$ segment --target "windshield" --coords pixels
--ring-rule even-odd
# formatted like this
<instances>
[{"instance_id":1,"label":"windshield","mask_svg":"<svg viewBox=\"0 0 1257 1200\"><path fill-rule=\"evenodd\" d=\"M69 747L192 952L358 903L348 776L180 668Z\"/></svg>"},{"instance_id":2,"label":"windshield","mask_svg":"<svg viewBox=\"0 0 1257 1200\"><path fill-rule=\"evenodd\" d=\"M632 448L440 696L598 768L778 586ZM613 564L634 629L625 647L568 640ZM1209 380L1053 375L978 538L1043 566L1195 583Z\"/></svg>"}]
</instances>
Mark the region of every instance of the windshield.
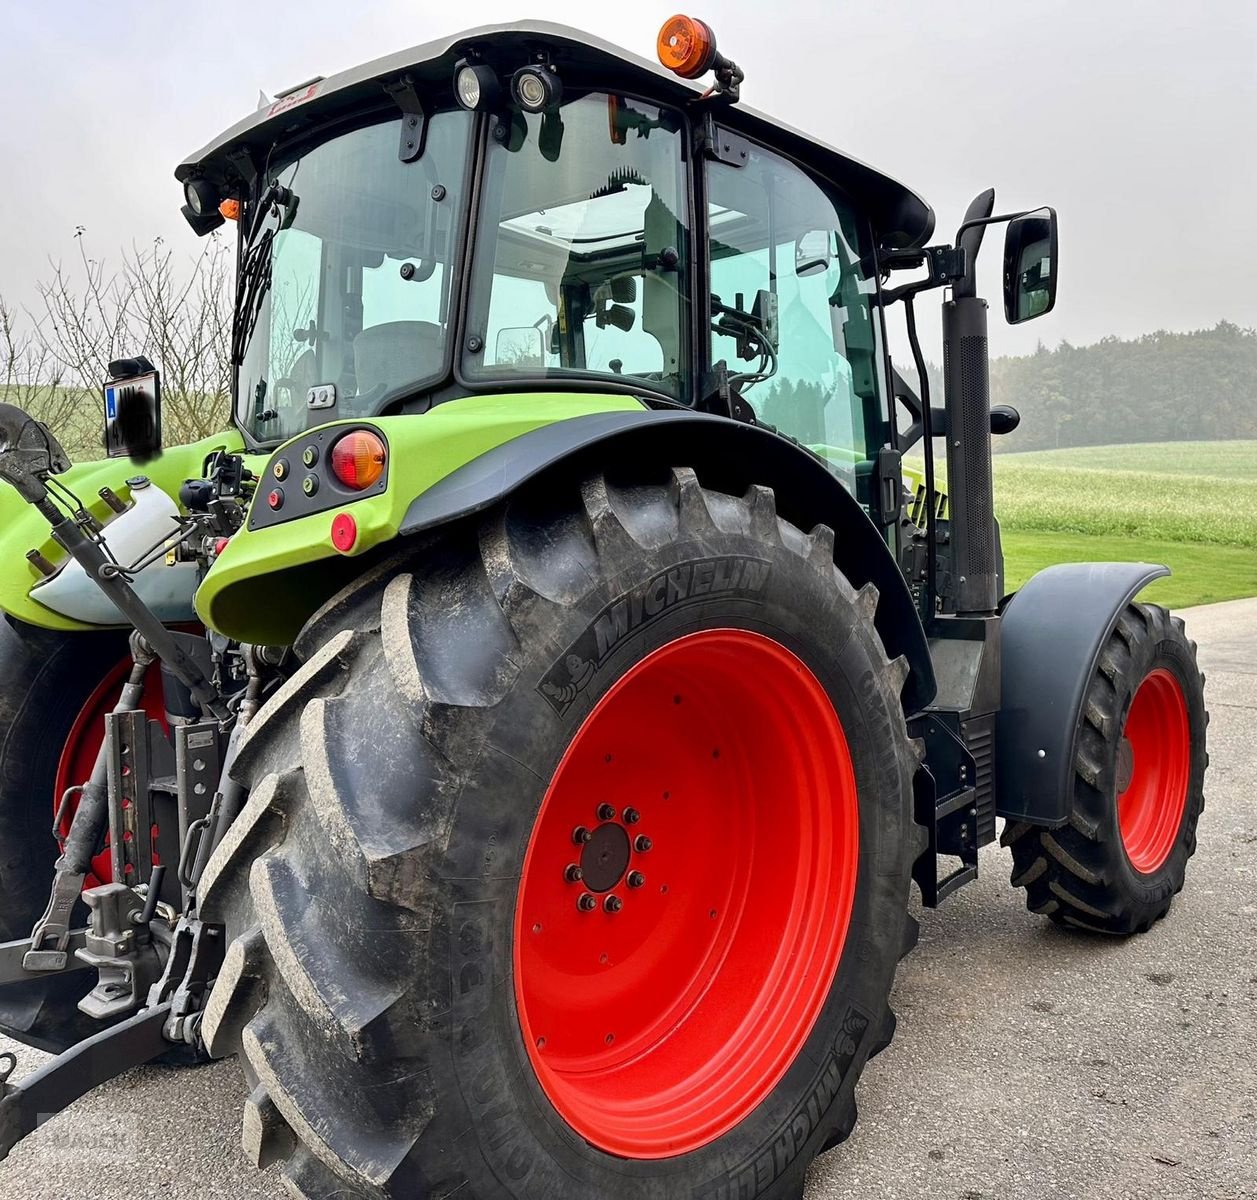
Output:
<instances>
[{"instance_id":1,"label":"windshield","mask_svg":"<svg viewBox=\"0 0 1257 1200\"><path fill-rule=\"evenodd\" d=\"M469 377L604 378L622 383L627 376L652 391L678 397L688 394L687 300L688 227L680 116L649 103L596 93L569 100L557 112L515 115L496 129L487 155L483 200L477 226L474 278L463 366Z\"/></svg>"},{"instance_id":2,"label":"windshield","mask_svg":"<svg viewBox=\"0 0 1257 1200\"><path fill-rule=\"evenodd\" d=\"M400 117L337 136L267 174L260 197L245 211L246 239L239 276L234 349L239 367L237 401L240 424L259 441L280 441L327 420L375 413L390 400L435 381L445 373L450 312L450 266L456 247L473 116L459 109L430 117L423 154L410 164L399 160Z\"/></svg>"}]
</instances>

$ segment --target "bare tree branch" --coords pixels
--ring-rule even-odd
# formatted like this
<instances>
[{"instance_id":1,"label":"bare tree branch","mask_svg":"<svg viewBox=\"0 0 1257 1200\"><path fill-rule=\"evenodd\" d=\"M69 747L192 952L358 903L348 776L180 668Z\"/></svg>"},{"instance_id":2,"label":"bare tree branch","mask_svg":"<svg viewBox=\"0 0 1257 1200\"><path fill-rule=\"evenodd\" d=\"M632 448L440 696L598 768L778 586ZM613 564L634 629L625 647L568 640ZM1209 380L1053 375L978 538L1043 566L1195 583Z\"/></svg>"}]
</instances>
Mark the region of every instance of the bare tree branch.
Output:
<instances>
[{"instance_id":1,"label":"bare tree branch","mask_svg":"<svg viewBox=\"0 0 1257 1200\"><path fill-rule=\"evenodd\" d=\"M231 300L234 269L230 249L218 235L211 235L192 262L179 262L159 238L146 248L131 247L114 270L88 253L84 227L76 228L78 260L71 270L51 262L49 277L38 285L42 312L25 314L24 322L0 298L0 378L4 395L48 423L75 457L94 457L100 454L100 386L111 361L143 352L162 371L164 439L169 446L205 437L224 428L229 420Z\"/></svg>"}]
</instances>

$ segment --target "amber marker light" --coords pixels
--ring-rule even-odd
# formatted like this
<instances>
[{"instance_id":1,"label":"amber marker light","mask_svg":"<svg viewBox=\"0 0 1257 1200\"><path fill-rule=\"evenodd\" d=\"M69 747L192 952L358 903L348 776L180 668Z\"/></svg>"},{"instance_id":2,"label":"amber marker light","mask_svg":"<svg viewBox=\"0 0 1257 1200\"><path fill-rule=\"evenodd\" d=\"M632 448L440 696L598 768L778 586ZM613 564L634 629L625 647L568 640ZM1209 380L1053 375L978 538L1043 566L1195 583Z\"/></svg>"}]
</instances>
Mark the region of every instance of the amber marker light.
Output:
<instances>
[{"instance_id":1,"label":"amber marker light","mask_svg":"<svg viewBox=\"0 0 1257 1200\"><path fill-rule=\"evenodd\" d=\"M355 430L341 437L334 445L331 452L331 464L332 472L340 483L354 491L362 491L374 485L382 476L387 456L386 448L381 438L370 430Z\"/></svg>"},{"instance_id":2,"label":"amber marker light","mask_svg":"<svg viewBox=\"0 0 1257 1200\"><path fill-rule=\"evenodd\" d=\"M240 210L240 203L239 199L230 198L222 200L218 207L218 210L221 216L228 220L235 221L239 220Z\"/></svg>"},{"instance_id":3,"label":"amber marker light","mask_svg":"<svg viewBox=\"0 0 1257 1200\"><path fill-rule=\"evenodd\" d=\"M662 65L683 78L692 79L702 75L712 67L716 59L716 43L714 33L706 23L698 19L678 14L668 19L661 28L657 41L658 58Z\"/></svg>"}]
</instances>

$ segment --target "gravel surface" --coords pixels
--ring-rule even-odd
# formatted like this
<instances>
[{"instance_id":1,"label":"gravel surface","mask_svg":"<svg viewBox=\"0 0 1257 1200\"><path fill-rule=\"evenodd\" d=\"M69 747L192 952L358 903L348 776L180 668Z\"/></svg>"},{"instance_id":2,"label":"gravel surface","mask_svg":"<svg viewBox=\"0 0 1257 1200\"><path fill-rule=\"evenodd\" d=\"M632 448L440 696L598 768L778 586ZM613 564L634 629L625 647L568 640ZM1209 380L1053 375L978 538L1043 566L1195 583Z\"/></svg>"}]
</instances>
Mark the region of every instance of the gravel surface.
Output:
<instances>
[{"instance_id":1,"label":"gravel surface","mask_svg":"<svg viewBox=\"0 0 1257 1200\"><path fill-rule=\"evenodd\" d=\"M1208 681L1211 760L1198 853L1170 915L1146 935L1122 942L1065 934L1025 911L1021 894L1008 887L1008 854L992 846L982 854L982 878L922 919L921 946L901 966L893 1000L900 1026L893 1046L869 1066L859 1089L861 1119L852 1138L813 1167L806 1200L1044 1200L1257 1199L1257 814L1250 783L1257 773L1257 600L1246 600L1185 611ZM237 1127L244 1089L234 1062L188 1071L138 1069L50 1121L0 1166L0 1198L118 1200L122 1197L259 1198L283 1194L275 1172L258 1174L243 1160ZM15 1049L23 1075L46 1056L0 1041L0 1050ZM102 1128L119 1135L107 1146Z\"/></svg>"}]
</instances>

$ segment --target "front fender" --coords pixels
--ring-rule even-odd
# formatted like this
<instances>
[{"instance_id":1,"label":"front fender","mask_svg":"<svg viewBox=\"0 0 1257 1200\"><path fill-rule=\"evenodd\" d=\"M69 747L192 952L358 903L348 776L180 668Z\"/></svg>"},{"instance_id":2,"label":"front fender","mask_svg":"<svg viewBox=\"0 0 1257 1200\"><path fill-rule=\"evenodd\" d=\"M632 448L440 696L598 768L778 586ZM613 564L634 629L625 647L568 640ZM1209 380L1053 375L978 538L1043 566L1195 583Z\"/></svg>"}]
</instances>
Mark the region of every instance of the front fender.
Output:
<instances>
[{"instance_id":1,"label":"front fender","mask_svg":"<svg viewBox=\"0 0 1257 1200\"><path fill-rule=\"evenodd\" d=\"M1169 568L1151 563L1067 563L1048 567L1033 576L1008 602L1001 619L1001 704L996 723L995 768L998 816L1057 828L1068 820L1075 743L1083 718L1083 701L1103 648L1126 605L1152 580L1170 574Z\"/></svg>"},{"instance_id":2,"label":"front fender","mask_svg":"<svg viewBox=\"0 0 1257 1200\"><path fill-rule=\"evenodd\" d=\"M0 610L27 624L60 631L83 631L125 623L107 607L102 609L100 622L76 619L40 601L38 586L45 578L25 557L32 548L57 566L66 558L64 550L52 540L47 522L11 488L0 486ZM127 480L143 473L178 506L179 486L188 478L199 477L205 457L218 448L240 453L244 442L238 430L231 429L190 444L171 448L141 469L125 458L77 463L56 479L82 500L90 512L104 525L106 540L116 515L99 496L101 488L111 488L125 503L132 499ZM186 596L166 614L170 621L193 621L193 581L189 572L183 572L187 577ZM166 570L161 562L149 570Z\"/></svg>"}]
</instances>

